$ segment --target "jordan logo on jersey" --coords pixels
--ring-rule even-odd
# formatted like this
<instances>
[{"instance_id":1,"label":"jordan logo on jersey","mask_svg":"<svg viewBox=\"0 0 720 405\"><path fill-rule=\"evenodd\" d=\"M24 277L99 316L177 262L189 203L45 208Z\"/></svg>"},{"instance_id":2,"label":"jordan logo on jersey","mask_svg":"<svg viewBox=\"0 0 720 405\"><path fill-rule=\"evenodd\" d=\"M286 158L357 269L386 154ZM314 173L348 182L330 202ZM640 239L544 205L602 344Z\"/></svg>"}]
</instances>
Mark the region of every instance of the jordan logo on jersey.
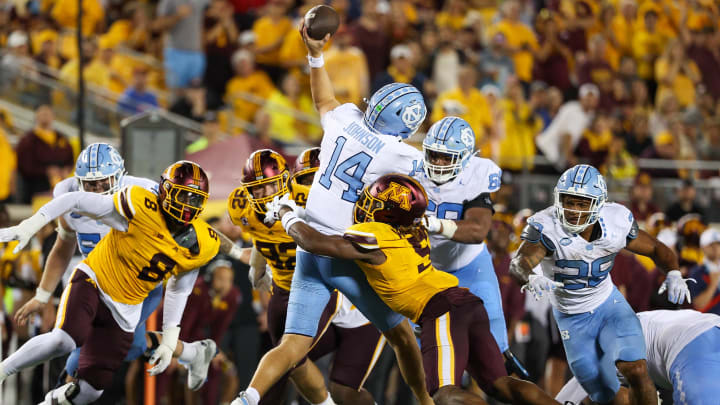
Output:
<instances>
[{"instance_id":1,"label":"jordan logo on jersey","mask_svg":"<svg viewBox=\"0 0 720 405\"><path fill-rule=\"evenodd\" d=\"M390 182L389 186L384 190L378 194L378 198L385 201L390 200L395 202L399 204L401 208L405 210L410 211L411 207L410 200L411 190L408 188L395 182Z\"/></svg>"}]
</instances>

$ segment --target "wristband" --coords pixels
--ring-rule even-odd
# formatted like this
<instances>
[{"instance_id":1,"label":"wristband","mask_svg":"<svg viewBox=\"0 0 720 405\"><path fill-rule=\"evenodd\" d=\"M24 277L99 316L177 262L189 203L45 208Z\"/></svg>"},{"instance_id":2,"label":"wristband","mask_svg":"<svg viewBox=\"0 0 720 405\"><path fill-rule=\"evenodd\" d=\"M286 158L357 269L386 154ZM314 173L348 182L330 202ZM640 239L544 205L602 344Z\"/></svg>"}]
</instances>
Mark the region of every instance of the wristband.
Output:
<instances>
[{"instance_id":1,"label":"wristband","mask_svg":"<svg viewBox=\"0 0 720 405\"><path fill-rule=\"evenodd\" d=\"M290 231L289 230L292 226L293 225L298 222L305 222L297 216L293 211L290 211L284 215L281 219L281 221L282 225L286 232Z\"/></svg>"},{"instance_id":2,"label":"wristband","mask_svg":"<svg viewBox=\"0 0 720 405\"><path fill-rule=\"evenodd\" d=\"M48 303L52 295L52 293L43 289L39 287L36 290L36 294L34 298L35 299L40 302L44 304Z\"/></svg>"},{"instance_id":3,"label":"wristband","mask_svg":"<svg viewBox=\"0 0 720 405\"><path fill-rule=\"evenodd\" d=\"M451 239L454 235L457 229L457 225L455 221L453 220L445 219L441 219L443 220L440 220L442 224L442 228L441 235L445 236L446 238Z\"/></svg>"},{"instance_id":4,"label":"wristband","mask_svg":"<svg viewBox=\"0 0 720 405\"><path fill-rule=\"evenodd\" d=\"M324 65L324 59L322 54L318 57L314 57L308 54L307 57L309 66L312 68L322 68Z\"/></svg>"}]
</instances>

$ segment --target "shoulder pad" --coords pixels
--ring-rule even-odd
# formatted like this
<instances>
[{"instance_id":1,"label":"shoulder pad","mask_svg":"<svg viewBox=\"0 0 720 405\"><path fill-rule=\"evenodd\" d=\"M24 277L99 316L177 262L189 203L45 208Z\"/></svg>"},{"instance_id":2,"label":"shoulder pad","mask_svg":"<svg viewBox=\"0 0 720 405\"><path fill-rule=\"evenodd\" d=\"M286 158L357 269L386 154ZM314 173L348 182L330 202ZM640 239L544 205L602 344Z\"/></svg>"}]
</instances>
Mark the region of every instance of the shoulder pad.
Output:
<instances>
[{"instance_id":1,"label":"shoulder pad","mask_svg":"<svg viewBox=\"0 0 720 405\"><path fill-rule=\"evenodd\" d=\"M557 249L556 248L553 242L542 233L541 229L536 226L540 224L528 222L521 234L521 239L525 240L532 243L537 243L539 242L543 244L548 251L553 252Z\"/></svg>"}]
</instances>

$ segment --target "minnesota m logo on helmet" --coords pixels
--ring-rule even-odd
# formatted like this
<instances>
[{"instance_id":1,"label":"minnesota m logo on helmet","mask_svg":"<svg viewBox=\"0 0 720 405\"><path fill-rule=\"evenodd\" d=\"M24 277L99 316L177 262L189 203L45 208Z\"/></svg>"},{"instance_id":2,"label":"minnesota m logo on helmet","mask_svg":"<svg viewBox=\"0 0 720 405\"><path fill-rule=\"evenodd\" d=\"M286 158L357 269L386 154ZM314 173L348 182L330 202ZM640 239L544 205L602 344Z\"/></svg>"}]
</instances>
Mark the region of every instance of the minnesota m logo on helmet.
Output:
<instances>
[{"instance_id":1,"label":"minnesota m logo on helmet","mask_svg":"<svg viewBox=\"0 0 720 405\"><path fill-rule=\"evenodd\" d=\"M389 200L398 203L401 208L409 212L411 208L410 200L411 196L411 191L409 188L395 182L390 182L388 187L384 190L378 194L378 198L384 201L388 201Z\"/></svg>"}]
</instances>

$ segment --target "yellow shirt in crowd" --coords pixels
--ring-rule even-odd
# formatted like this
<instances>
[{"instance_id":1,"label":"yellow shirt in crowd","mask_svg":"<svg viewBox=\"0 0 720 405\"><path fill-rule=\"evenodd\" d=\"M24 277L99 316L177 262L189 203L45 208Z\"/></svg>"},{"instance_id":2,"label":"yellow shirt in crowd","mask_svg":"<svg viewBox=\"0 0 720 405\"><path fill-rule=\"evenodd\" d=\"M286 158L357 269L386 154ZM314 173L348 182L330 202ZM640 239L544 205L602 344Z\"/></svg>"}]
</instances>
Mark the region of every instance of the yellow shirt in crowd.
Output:
<instances>
[{"instance_id":1,"label":"yellow shirt in crowd","mask_svg":"<svg viewBox=\"0 0 720 405\"><path fill-rule=\"evenodd\" d=\"M493 123L492 115L485 97L480 90L476 88L472 88L468 94L463 93L459 88L440 94L436 101L430 118L433 123L448 115L457 115L450 112L444 111L444 104L458 103L464 107L464 113L457 116L465 120L469 123L475 132L476 138L476 145L480 145L485 141L486 133L486 128L492 127Z\"/></svg>"},{"instance_id":2,"label":"yellow shirt in crowd","mask_svg":"<svg viewBox=\"0 0 720 405\"><path fill-rule=\"evenodd\" d=\"M262 104L252 102L243 97L244 94L253 96L258 98L263 102L271 95L275 88L270 78L264 71L257 70L246 77L237 76L230 80L227 85L226 96L226 101L233 106L234 115L238 118L247 121L252 122L256 113Z\"/></svg>"}]
</instances>

